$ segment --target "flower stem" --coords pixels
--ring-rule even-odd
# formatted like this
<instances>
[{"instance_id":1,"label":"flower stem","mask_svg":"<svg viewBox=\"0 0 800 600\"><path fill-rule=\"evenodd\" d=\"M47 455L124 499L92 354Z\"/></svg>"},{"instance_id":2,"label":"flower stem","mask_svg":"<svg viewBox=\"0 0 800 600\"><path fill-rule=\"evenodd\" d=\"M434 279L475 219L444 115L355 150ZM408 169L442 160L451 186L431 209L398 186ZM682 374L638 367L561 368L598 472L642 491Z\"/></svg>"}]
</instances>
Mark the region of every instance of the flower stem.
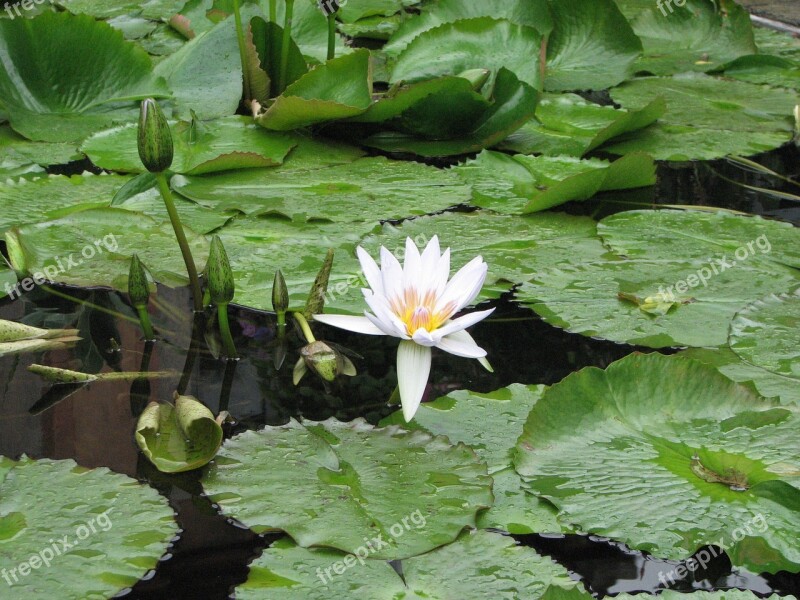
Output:
<instances>
[{"instance_id":1,"label":"flower stem","mask_svg":"<svg viewBox=\"0 0 800 600\"><path fill-rule=\"evenodd\" d=\"M328 26L328 38L327 59L330 60L334 58L335 56L336 28L336 13L333 13L327 16Z\"/></svg>"},{"instance_id":2,"label":"flower stem","mask_svg":"<svg viewBox=\"0 0 800 600\"><path fill-rule=\"evenodd\" d=\"M232 359L238 359L238 357L230 330L228 315L228 307L227 303L217 305L219 327L222 340L224 345L227 358Z\"/></svg>"},{"instance_id":3,"label":"flower stem","mask_svg":"<svg viewBox=\"0 0 800 600\"><path fill-rule=\"evenodd\" d=\"M269 14L270 22L277 23L277 0L269 0Z\"/></svg>"},{"instance_id":4,"label":"flower stem","mask_svg":"<svg viewBox=\"0 0 800 600\"><path fill-rule=\"evenodd\" d=\"M285 90L287 77L288 63L289 53L291 41L291 34L294 3L295 0L285 0L285 11L284 26L282 42L279 74L278 79L278 92L281 93Z\"/></svg>"},{"instance_id":5,"label":"flower stem","mask_svg":"<svg viewBox=\"0 0 800 600\"><path fill-rule=\"evenodd\" d=\"M192 291L194 307L195 312L203 312L202 296L197 272L193 257L179 216L164 172L156 173L156 178L160 192L166 206L174 232L178 241L189 278Z\"/></svg>"},{"instance_id":6,"label":"flower stem","mask_svg":"<svg viewBox=\"0 0 800 600\"><path fill-rule=\"evenodd\" d=\"M247 103L250 99L251 90L250 77L250 72L248 68L245 38L240 9L240 0L233 0L236 31L241 63L243 76L243 82L244 98Z\"/></svg>"},{"instance_id":7,"label":"flower stem","mask_svg":"<svg viewBox=\"0 0 800 600\"><path fill-rule=\"evenodd\" d=\"M145 305L141 305L136 307L142 329L145 337L145 341L153 341L155 338L154 331Z\"/></svg>"},{"instance_id":8,"label":"flower stem","mask_svg":"<svg viewBox=\"0 0 800 600\"><path fill-rule=\"evenodd\" d=\"M298 312L294 312L293 315L295 319L300 326L306 339L309 344L316 342L316 340L305 317L302 313Z\"/></svg>"}]
</instances>

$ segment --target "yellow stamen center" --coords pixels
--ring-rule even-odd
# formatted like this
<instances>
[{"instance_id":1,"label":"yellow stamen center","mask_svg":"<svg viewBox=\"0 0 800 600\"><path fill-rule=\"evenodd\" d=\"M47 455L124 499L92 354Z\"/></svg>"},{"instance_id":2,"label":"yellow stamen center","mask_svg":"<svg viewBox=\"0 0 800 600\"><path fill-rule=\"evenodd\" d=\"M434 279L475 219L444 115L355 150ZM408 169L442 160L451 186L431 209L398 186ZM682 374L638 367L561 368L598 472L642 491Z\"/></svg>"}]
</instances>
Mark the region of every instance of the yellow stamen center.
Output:
<instances>
[{"instance_id":1,"label":"yellow stamen center","mask_svg":"<svg viewBox=\"0 0 800 600\"><path fill-rule=\"evenodd\" d=\"M455 305L452 301L446 305L439 312L435 311L437 298L434 291L427 291L423 296L414 288L407 288L402 295L394 298L390 302L390 306L394 314L405 324L409 337L421 328L431 332L442 326L452 315L455 309Z\"/></svg>"}]
</instances>

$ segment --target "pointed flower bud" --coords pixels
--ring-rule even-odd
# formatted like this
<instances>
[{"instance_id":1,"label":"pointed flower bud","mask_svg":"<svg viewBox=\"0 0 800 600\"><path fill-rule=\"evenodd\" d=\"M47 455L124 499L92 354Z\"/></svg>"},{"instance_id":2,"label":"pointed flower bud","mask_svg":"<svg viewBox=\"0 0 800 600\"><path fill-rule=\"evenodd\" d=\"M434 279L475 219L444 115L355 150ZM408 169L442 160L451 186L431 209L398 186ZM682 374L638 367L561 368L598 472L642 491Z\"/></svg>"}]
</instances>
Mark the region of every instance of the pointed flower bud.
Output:
<instances>
[{"instance_id":1,"label":"pointed flower bud","mask_svg":"<svg viewBox=\"0 0 800 600\"><path fill-rule=\"evenodd\" d=\"M300 352L302 360L307 368L315 373L324 380L330 382L334 381L338 375L343 375L354 376L356 373L355 365L341 352L322 341L317 341L303 347ZM296 377L295 385L300 379Z\"/></svg>"},{"instance_id":2,"label":"pointed flower bud","mask_svg":"<svg viewBox=\"0 0 800 600\"><path fill-rule=\"evenodd\" d=\"M142 102L141 107L138 131L138 150L141 161L147 170L153 173L160 173L167 170L171 166L173 159L173 144L172 135L166 117L155 100L150 98Z\"/></svg>"},{"instance_id":3,"label":"pointed flower bud","mask_svg":"<svg viewBox=\"0 0 800 600\"><path fill-rule=\"evenodd\" d=\"M149 299L150 291L148 282L144 267L136 254L134 254L131 259L128 282L128 294L131 302L134 307L147 306Z\"/></svg>"},{"instance_id":4,"label":"pointed flower bud","mask_svg":"<svg viewBox=\"0 0 800 600\"><path fill-rule=\"evenodd\" d=\"M208 287L212 303L219 305L227 304L233 299L235 290L233 273L224 247L219 237L215 235L211 243L210 252L207 265L208 283Z\"/></svg>"},{"instance_id":5,"label":"pointed flower bud","mask_svg":"<svg viewBox=\"0 0 800 600\"><path fill-rule=\"evenodd\" d=\"M322 266L316 277L311 289L304 312L304 316L309 320L313 318L314 315L323 313L328 286L334 258L334 249L328 249L328 250Z\"/></svg>"},{"instance_id":6,"label":"pointed flower bud","mask_svg":"<svg viewBox=\"0 0 800 600\"><path fill-rule=\"evenodd\" d=\"M275 274L272 292L272 303L273 309L276 313L285 312L289 309L289 296L285 280L280 269L278 269Z\"/></svg>"}]
</instances>

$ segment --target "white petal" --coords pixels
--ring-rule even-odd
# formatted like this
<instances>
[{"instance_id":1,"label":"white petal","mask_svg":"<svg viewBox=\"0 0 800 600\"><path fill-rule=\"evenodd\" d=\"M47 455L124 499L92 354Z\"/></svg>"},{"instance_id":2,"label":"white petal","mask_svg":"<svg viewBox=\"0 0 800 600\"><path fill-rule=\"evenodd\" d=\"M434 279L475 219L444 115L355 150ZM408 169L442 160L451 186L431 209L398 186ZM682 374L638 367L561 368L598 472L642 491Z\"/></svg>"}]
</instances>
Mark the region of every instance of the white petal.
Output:
<instances>
[{"instance_id":1,"label":"white petal","mask_svg":"<svg viewBox=\"0 0 800 600\"><path fill-rule=\"evenodd\" d=\"M381 269L383 289L383 295L388 298L394 298L400 296L403 291L403 270L398 260L385 247L381 247Z\"/></svg>"},{"instance_id":2,"label":"white petal","mask_svg":"<svg viewBox=\"0 0 800 600\"><path fill-rule=\"evenodd\" d=\"M431 349L417 344L411 341L402 341L398 349L397 362L398 383L404 417L407 423L413 418L421 402L430 373L431 361Z\"/></svg>"},{"instance_id":3,"label":"white petal","mask_svg":"<svg viewBox=\"0 0 800 600\"><path fill-rule=\"evenodd\" d=\"M488 267L479 256L460 269L453 277L447 285L444 291L437 301L437 312L441 310L449 303L453 303L456 307L455 312L466 306L473 301L480 291L487 275Z\"/></svg>"},{"instance_id":4,"label":"white petal","mask_svg":"<svg viewBox=\"0 0 800 600\"><path fill-rule=\"evenodd\" d=\"M468 358L476 358L480 359L486 356L486 351L478 346L470 334L463 330L451 334L441 339L436 347L449 353L458 356Z\"/></svg>"},{"instance_id":5,"label":"white petal","mask_svg":"<svg viewBox=\"0 0 800 600\"><path fill-rule=\"evenodd\" d=\"M441 255L438 236L433 236L424 250L421 256L421 261L420 270L417 274L416 283L423 295L430 287L431 281L435 278L440 261Z\"/></svg>"},{"instance_id":6,"label":"white petal","mask_svg":"<svg viewBox=\"0 0 800 600\"><path fill-rule=\"evenodd\" d=\"M495 309L493 308L488 310L469 313L463 316L448 322L436 331L443 336L448 336L454 333L465 329L484 319L493 313Z\"/></svg>"},{"instance_id":7,"label":"white petal","mask_svg":"<svg viewBox=\"0 0 800 600\"><path fill-rule=\"evenodd\" d=\"M447 248L442 255L434 272L430 275L427 289L434 291L435 297L441 296L446 288L449 276L450 276L450 248Z\"/></svg>"},{"instance_id":8,"label":"white petal","mask_svg":"<svg viewBox=\"0 0 800 600\"><path fill-rule=\"evenodd\" d=\"M314 321L346 330L369 335L385 335L384 331L374 325L370 320L365 317L327 314L329 315L322 314L318 315L314 315Z\"/></svg>"},{"instance_id":9,"label":"white petal","mask_svg":"<svg viewBox=\"0 0 800 600\"><path fill-rule=\"evenodd\" d=\"M438 332L428 332L425 328L421 328L413 333L412 340L417 343L424 346L431 347L435 346L441 338L441 336L435 334Z\"/></svg>"},{"instance_id":10,"label":"white petal","mask_svg":"<svg viewBox=\"0 0 800 600\"><path fill-rule=\"evenodd\" d=\"M421 270L421 259L419 251L411 238L407 237L405 245L405 252L403 272L405 282L411 282L418 278Z\"/></svg>"},{"instance_id":11,"label":"white petal","mask_svg":"<svg viewBox=\"0 0 800 600\"><path fill-rule=\"evenodd\" d=\"M360 245L357 249L357 255L363 271L368 283L374 292L381 294L384 292L382 283L381 272L375 261Z\"/></svg>"},{"instance_id":12,"label":"white petal","mask_svg":"<svg viewBox=\"0 0 800 600\"><path fill-rule=\"evenodd\" d=\"M403 322L393 313L385 297L376 295L365 296L366 302L372 310L377 321L370 319L376 325L389 335L406 339L410 338L407 334L407 329Z\"/></svg>"}]
</instances>

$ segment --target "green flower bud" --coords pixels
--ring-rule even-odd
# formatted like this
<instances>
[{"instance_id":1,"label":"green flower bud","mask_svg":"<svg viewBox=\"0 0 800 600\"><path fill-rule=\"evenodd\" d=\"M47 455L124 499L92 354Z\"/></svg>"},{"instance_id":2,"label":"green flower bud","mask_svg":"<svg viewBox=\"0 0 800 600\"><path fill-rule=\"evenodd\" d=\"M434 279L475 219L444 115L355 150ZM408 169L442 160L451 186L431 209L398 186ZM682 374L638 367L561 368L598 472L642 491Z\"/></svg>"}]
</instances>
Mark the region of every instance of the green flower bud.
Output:
<instances>
[{"instance_id":1,"label":"green flower bud","mask_svg":"<svg viewBox=\"0 0 800 600\"><path fill-rule=\"evenodd\" d=\"M141 107L138 131L138 150L141 161L147 170L153 173L160 173L165 171L171 166L173 159L173 144L172 135L166 118L156 101L150 97L142 102Z\"/></svg>"},{"instance_id":2,"label":"green flower bud","mask_svg":"<svg viewBox=\"0 0 800 600\"><path fill-rule=\"evenodd\" d=\"M289 306L289 296L285 280L280 269L278 269L275 274L272 292L272 305L275 312L278 313L287 311Z\"/></svg>"},{"instance_id":3,"label":"green flower bud","mask_svg":"<svg viewBox=\"0 0 800 600\"><path fill-rule=\"evenodd\" d=\"M227 304L233 300L235 290L233 273L224 247L219 237L215 235L211 243L210 252L207 265L208 287L212 303L219 305Z\"/></svg>"},{"instance_id":4,"label":"green flower bud","mask_svg":"<svg viewBox=\"0 0 800 600\"><path fill-rule=\"evenodd\" d=\"M307 368L315 373L324 380L330 382L334 381L337 376L342 375L354 376L357 373L355 367L351 361L339 351L333 348L326 343L321 341L316 341L302 348L300 352L303 360Z\"/></svg>"},{"instance_id":5,"label":"green flower bud","mask_svg":"<svg viewBox=\"0 0 800 600\"><path fill-rule=\"evenodd\" d=\"M145 270L138 256L134 254L131 259L128 282L128 294L131 302L134 307L146 306L149 300L150 290Z\"/></svg>"},{"instance_id":6,"label":"green flower bud","mask_svg":"<svg viewBox=\"0 0 800 600\"><path fill-rule=\"evenodd\" d=\"M325 259L321 268L316 277L311 289L304 312L306 319L311 320L315 314L322 314L324 311L325 299L328 289L329 279L333 264L334 256L334 249L328 249Z\"/></svg>"}]
</instances>

